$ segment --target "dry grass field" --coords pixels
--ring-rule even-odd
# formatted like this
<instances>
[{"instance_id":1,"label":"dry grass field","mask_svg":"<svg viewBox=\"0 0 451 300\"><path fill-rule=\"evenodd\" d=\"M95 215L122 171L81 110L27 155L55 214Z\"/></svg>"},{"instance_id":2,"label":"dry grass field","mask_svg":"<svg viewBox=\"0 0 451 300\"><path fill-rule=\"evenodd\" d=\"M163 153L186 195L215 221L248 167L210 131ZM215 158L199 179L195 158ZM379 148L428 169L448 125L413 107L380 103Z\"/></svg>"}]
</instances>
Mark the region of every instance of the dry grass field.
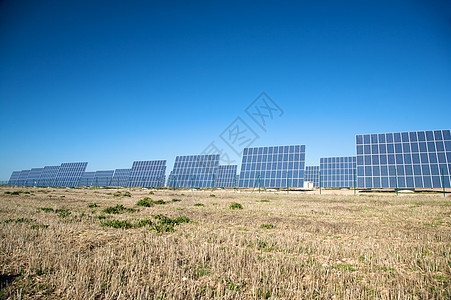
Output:
<instances>
[{"instance_id":1,"label":"dry grass field","mask_svg":"<svg viewBox=\"0 0 451 300\"><path fill-rule=\"evenodd\" d=\"M0 299L208 299L426 299L449 299L451 294L451 198L442 194L358 194L344 191L308 192L272 192L196 191L180 190L94 189L16 188L4 187L0 189L0 252L1 282Z\"/></svg>"}]
</instances>

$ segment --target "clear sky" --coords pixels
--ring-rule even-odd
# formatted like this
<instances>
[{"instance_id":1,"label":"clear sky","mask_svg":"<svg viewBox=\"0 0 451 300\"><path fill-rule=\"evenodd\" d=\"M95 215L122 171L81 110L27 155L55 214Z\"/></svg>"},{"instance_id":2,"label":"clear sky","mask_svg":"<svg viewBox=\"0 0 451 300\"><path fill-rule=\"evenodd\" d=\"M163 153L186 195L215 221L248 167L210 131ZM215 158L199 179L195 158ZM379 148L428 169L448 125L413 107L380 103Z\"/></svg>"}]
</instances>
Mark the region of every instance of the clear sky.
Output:
<instances>
[{"instance_id":1,"label":"clear sky","mask_svg":"<svg viewBox=\"0 0 451 300\"><path fill-rule=\"evenodd\" d=\"M319 165L319 157L355 155L355 134L438 129L450 129L451 87L451 1L445 1L187 1L44 1L2 0L0 4L0 180L8 180L12 171L76 161L87 161L89 171L130 167L134 160L167 159L170 171L176 155L200 154L213 141L235 160L240 159L221 138L221 134L239 116L259 137L251 146L306 144L306 165ZM265 132L246 114L245 110L263 90L284 112L269 120Z\"/></svg>"}]
</instances>

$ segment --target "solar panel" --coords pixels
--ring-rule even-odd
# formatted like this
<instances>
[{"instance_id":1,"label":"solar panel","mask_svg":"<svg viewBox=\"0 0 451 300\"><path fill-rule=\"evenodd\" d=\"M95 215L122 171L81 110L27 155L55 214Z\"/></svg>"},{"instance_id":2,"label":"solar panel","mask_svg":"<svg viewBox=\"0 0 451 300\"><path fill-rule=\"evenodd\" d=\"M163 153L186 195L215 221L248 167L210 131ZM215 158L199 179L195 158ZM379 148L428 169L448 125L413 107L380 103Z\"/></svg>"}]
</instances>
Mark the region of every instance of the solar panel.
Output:
<instances>
[{"instance_id":1,"label":"solar panel","mask_svg":"<svg viewBox=\"0 0 451 300\"><path fill-rule=\"evenodd\" d=\"M312 182L314 187L319 187L319 171L320 167L318 166L306 166L305 173L305 181Z\"/></svg>"},{"instance_id":2,"label":"solar panel","mask_svg":"<svg viewBox=\"0 0 451 300\"><path fill-rule=\"evenodd\" d=\"M110 186L112 178L113 178L114 170L105 170L103 171L96 171L95 174L93 181L93 185L96 186L103 187Z\"/></svg>"},{"instance_id":3,"label":"solar panel","mask_svg":"<svg viewBox=\"0 0 451 300\"><path fill-rule=\"evenodd\" d=\"M43 170L43 168L32 168L27 178L26 184L24 185L31 186L37 186L41 175Z\"/></svg>"},{"instance_id":4,"label":"solar panel","mask_svg":"<svg viewBox=\"0 0 451 300\"><path fill-rule=\"evenodd\" d=\"M320 183L322 187L336 188L349 187L354 187L355 185L354 180L355 176L356 162L356 156L350 157L336 157L320 158L320 170L321 174L320 178L321 182Z\"/></svg>"},{"instance_id":5,"label":"solar panel","mask_svg":"<svg viewBox=\"0 0 451 300\"><path fill-rule=\"evenodd\" d=\"M165 186L166 179L166 175L164 174L165 175L161 176L161 179L159 184L161 188L162 187Z\"/></svg>"},{"instance_id":6,"label":"solar panel","mask_svg":"<svg viewBox=\"0 0 451 300\"><path fill-rule=\"evenodd\" d=\"M422 131L387 133L356 135L357 167L358 187L365 188L433 188L450 187L451 151L451 137L450 130L437 130L433 131Z\"/></svg>"},{"instance_id":7,"label":"solar panel","mask_svg":"<svg viewBox=\"0 0 451 300\"><path fill-rule=\"evenodd\" d=\"M259 186L264 187L303 187L304 181L305 157L305 145L293 145L289 146L260 147L250 148L245 148L243 152L241 170L239 178L239 187L255 187Z\"/></svg>"},{"instance_id":8,"label":"solar panel","mask_svg":"<svg viewBox=\"0 0 451 300\"><path fill-rule=\"evenodd\" d=\"M77 162L75 163L62 163L60 167L56 176L54 185L57 186L70 187L74 187L79 185L80 178L84 173L88 163L86 162Z\"/></svg>"},{"instance_id":9,"label":"solar panel","mask_svg":"<svg viewBox=\"0 0 451 300\"><path fill-rule=\"evenodd\" d=\"M131 169L116 169L114 173L113 177L111 181L111 186L122 187L127 187L129 184L130 175Z\"/></svg>"},{"instance_id":10,"label":"solar panel","mask_svg":"<svg viewBox=\"0 0 451 300\"><path fill-rule=\"evenodd\" d=\"M23 186L25 186L26 185L28 176L30 172L30 170L22 170L19 175L19 177L16 185Z\"/></svg>"},{"instance_id":11,"label":"solar panel","mask_svg":"<svg viewBox=\"0 0 451 300\"><path fill-rule=\"evenodd\" d=\"M171 170L167 180L167 186L169 187L173 187L175 186L175 182L174 178L172 174L172 172Z\"/></svg>"},{"instance_id":12,"label":"solar panel","mask_svg":"<svg viewBox=\"0 0 451 300\"><path fill-rule=\"evenodd\" d=\"M17 185L21 171L13 171L10 178L8 182L8 185Z\"/></svg>"},{"instance_id":13,"label":"solar panel","mask_svg":"<svg viewBox=\"0 0 451 300\"><path fill-rule=\"evenodd\" d=\"M208 155L200 155L178 156L176 158L173 169L170 175L168 182L168 187L183 187L194 188L213 187L214 183L214 175L216 173L219 163L219 154L212 154Z\"/></svg>"},{"instance_id":14,"label":"solar panel","mask_svg":"<svg viewBox=\"0 0 451 300\"><path fill-rule=\"evenodd\" d=\"M215 175L215 182L214 186L217 187L234 187L238 186L237 175L237 165L219 165L217 171Z\"/></svg>"},{"instance_id":15,"label":"solar panel","mask_svg":"<svg viewBox=\"0 0 451 300\"><path fill-rule=\"evenodd\" d=\"M56 176L60 167L61 166L45 166L41 174L38 184L38 186L53 186L55 181Z\"/></svg>"},{"instance_id":16,"label":"solar panel","mask_svg":"<svg viewBox=\"0 0 451 300\"><path fill-rule=\"evenodd\" d=\"M129 187L159 187L164 185L164 175L166 171L166 160L155 160L153 161L137 161L133 162L132 168L130 174Z\"/></svg>"},{"instance_id":17,"label":"solar panel","mask_svg":"<svg viewBox=\"0 0 451 300\"><path fill-rule=\"evenodd\" d=\"M79 182L79 186L93 186L93 182L95 175L96 172L84 172L82 176L80 178Z\"/></svg>"}]
</instances>

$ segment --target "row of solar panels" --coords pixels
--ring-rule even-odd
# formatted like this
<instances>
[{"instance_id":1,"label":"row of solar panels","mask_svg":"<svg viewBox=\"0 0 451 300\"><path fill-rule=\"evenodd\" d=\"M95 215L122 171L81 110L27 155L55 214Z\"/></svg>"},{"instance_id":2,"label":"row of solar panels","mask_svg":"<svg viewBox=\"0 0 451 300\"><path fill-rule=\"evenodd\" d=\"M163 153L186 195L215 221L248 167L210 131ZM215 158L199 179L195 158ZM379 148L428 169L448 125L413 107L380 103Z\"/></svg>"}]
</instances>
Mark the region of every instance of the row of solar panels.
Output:
<instances>
[{"instance_id":1,"label":"row of solar panels","mask_svg":"<svg viewBox=\"0 0 451 300\"><path fill-rule=\"evenodd\" d=\"M244 148L240 175L237 176L237 165L219 166L220 154L177 156L167 181L165 177L166 167L166 160L144 161L135 161L130 169L119 169L111 171L84 172L88 163L64 163L60 166L52 166L22 171L13 172L9 184L14 185L58 186L110 186L133 187L160 187L166 185L170 187L191 187L195 188L210 187L303 187L305 181L313 182L314 186L330 187L387 188L431 188L450 187L451 155L451 137L450 130L426 131L356 135L356 148L357 156L320 158L320 166L305 166L305 145Z\"/></svg>"},{"instance_id":2,"label":"row of solar panels","mask_svg":"<svg viewBox=\"0 0 451 300\"><path fill-rule=\"evenodd\" d=\"M13 172L8 183L10 185L25 186L65 186L69 187L82 186L96 186L105 187L109 186L124 187L161 187L165 185L166 179L166 160L158 160L156 161L135 161L130 169L121 169L90 172L86 172L87 162L77 163L64 163L59 166L47 166L43 168L34 168L30 170L16 171ZM237 165L219 166L219 155L213 159L214 168L211 166L207 168L205 164L211 164L212 161L211 156L204 156L198 155L196 161L191 164L191 168L184 167L174 169L176 175L172 177L173 186L194 187L232 187L237 186ZM179 157L180 160L185 157Z\"/></svg>"},{"instance_id":3,"label":"row of solar panels","mask_svg":"<svg viewBox=\"0 0 451 300\"><path fill-rule=\"evenodd\" d=\"M449 188L451 184L451 135L450 130L437 130L433 131L421 131L356 135L356 156L352 157L320 158L320 166L306 167L305 180L313 182L314 186L331 187L383 188Z\"/></svg>"}]
</instances>

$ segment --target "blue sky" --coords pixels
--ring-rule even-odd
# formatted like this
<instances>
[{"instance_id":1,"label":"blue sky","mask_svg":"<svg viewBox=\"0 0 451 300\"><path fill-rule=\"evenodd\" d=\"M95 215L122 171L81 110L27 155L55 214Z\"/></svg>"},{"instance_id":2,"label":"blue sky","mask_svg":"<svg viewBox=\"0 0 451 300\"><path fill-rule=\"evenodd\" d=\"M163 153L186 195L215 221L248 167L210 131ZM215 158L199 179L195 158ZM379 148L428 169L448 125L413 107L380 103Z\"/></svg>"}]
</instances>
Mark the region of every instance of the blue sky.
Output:
<instances>
[{"instance_id":1,"label":"blue sky","mask_svg":"<svg viewBox=\"0 0 451 300\"><path fill-rule=\"evenodd\" d=\"M12 171L76 161L89 161L88 170L127 168L136 160L167 159L170 171L176 155L200 154L211 141L220 141L219 136L237 117L241 117L259 136L252 146L306 144L306 165L319 165L319 157L355 155L355 135L361 133L388 132L450 128L451 88L451 6L449 1L304 1L198 1L194 3L183 1L45 1L5 0L0 3L0 127L2 139L0 150L0 180L7 180ZM283 115L270 120L264 133L243 110L264 90L283 111ZM223 143L219 146L236 160L240 159Z\"/></svg>"}]
</instances>

